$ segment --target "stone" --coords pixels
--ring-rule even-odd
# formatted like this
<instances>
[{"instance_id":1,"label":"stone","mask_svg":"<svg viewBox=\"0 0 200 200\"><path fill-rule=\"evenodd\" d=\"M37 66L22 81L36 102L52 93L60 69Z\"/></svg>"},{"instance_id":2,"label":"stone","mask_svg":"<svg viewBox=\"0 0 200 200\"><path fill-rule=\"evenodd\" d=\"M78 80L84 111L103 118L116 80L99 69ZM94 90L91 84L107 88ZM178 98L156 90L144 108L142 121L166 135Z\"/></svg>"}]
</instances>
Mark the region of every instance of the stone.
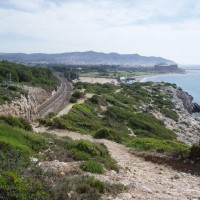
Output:
<instances>
[{"instance_id":1,"label":"stone","mask_svg":"<svg viewBox=\"0 0 200 200\"><path fill-rule=\"evenodd\" d=\"M179 179L181 177L177 174L175 174L174 177L174 179Z\"/></svg>"}]
</instances>

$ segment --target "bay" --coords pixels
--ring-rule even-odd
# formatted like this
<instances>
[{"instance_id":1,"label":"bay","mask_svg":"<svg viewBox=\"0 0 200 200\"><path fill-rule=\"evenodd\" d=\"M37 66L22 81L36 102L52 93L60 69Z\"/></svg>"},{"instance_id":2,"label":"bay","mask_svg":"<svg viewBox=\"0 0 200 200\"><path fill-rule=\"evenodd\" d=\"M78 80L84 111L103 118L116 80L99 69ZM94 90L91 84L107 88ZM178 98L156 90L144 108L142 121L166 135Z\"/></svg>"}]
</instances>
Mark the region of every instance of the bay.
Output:
<instances>
[{"instance_id":1,"label":"bay","mask_svg":"<svg viewBox=\"0 0 200 200\"><path fill-rule=\"evenodd\" d=\"M146 77L142 82L150 81L155 82L165 82L174 83L179 87L180 87L185 91L192 95L194 99L193 102L195 102L199 104L200 106L200 70L186 70L186 73L184 74L174 74L160 75L156 76Z\"/></svg>"}]
</instances>

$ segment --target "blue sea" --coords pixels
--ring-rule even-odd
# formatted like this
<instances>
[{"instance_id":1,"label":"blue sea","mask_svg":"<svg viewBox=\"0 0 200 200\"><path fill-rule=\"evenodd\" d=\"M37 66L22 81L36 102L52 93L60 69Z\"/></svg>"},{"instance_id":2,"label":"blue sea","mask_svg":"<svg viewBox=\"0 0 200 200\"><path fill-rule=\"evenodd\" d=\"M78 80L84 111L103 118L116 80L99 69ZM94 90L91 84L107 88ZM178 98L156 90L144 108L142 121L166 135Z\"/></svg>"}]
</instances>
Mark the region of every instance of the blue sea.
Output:
<instances>
[{"instance_id":1,"label":"blue sea","mask_svg":"<svg viewBox=\"0 0 200 200\"><path fill-rule=\"evenodd\" d=\"M199 104L200 106L200 65L198 70L198 68L194 70L188 69L185 72L185 74L179 74L161 75L148 77L143 81L162 82L162 81L165 82L174 83L185 91L192 95L194 99L193 102L195 102ZM199 118L199 113L198 116Z\"/></svg>"}]
</instances>

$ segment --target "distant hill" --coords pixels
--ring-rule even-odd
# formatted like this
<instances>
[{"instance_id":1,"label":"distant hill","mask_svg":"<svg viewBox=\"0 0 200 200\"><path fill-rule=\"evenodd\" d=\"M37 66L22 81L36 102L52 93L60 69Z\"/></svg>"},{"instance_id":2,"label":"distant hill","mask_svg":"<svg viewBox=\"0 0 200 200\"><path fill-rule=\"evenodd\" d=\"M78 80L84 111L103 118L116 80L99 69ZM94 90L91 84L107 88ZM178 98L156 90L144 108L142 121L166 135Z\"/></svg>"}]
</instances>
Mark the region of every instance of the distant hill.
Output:
<instances>
[{"instance_id":1,"label":"distant hill","mask_svg":"<svg viewBox=\"0 0 200 200\"><path fill-rule=\"evenodd\" d=\"M149 57L143 56L136 54L131 54L105 53L101 53L92 51L88 51L86 52L73 52L69 53L51 54L36 53L32 54L16 53L0 53L0 60L5 60L23 63L41 63L50 64L54 63L61 64L81 64L86 65L90 64L94 65L98 64L115 65L127 65L134 66L132 65L152 66L156 64L162 63L167 64L175 64L175 62L166 59L161 57L157 57L151 56Z\"/></svg>"}]
</instances>

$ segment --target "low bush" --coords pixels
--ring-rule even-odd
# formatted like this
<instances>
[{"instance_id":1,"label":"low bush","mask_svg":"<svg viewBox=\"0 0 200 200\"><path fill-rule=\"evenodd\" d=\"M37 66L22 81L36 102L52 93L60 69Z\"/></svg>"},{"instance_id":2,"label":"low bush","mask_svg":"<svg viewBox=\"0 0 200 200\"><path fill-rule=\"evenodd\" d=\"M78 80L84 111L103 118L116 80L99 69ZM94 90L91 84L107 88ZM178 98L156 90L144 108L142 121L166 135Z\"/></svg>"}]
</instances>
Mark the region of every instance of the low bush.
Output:
<instances>
[{"instance_id":1,"label":"low bush","mask_svg":"<svg viewBox=\"0 0 200 200\"><path fill-rule=\"evenodd\" d=\"M109 105L108 104L105 100L105 98L104 100L101 96L95 95L94 95L89 99L89 103L90 102L93 104L105 106Z\"/></svg>"},{"instance_id":2,"label":"low bush","mask_svg":"<svg viewBox=\"0 0 200 200\"><path fill-rule=\"evenodd\" d=\"M77 98L75 99L79 99L83 97L84 95L85 94L81 92L77 90L78 91L74 91L72 95L72 97Z\"/></svg>"},{"instance_id":3,"label":"low bush","mask_svg":"<svg viewBox=\"0 0 200 200\"><path fill-rule=\"evenodd\" d=\"M89 154L86 152L80 150L74 149L70 149L69 152L73 155L76 160L90 160L91 158L90 154Z\"/></svg>"},{"instance_id":4,"label":"low bush","mask_svg":"<svg viewBox=\"0 0 200 200\"><path fill-rule=\"evenodd\" d=\"M98 130L97 131L94 136L95 138L99 139L103 138L115 141L119 143L123 142L122 141L122 136L115 132L114 132L111 130L104 128Z\"/></svg>"},{"instance_id":5,"label":"low bush","mask_svg":"<svg viewBox=\"0 0 200 200\"><path fill-rule=\"evenodd\" d=\"M108 155L108 151L107 151L106 147L100 144L91 142L86 140L79 140L75 141L72 147L78 150L83 151L86 153L87 153L92 156L106 157Z\"/></svg>"},{"instance_id":6,"label":"low bush","mask_svg":"<svg viewBox=\"0 0 200 200\"><path fill-rule=\"evenodd\" d=\"M103 171L103 167L100 163L90 160L83 162L80 166L80 167L83 171L87 171L88 172L102 174L104 170Z\"/></svg>"},{"instance_id":7,"label":"low bush","mask_svg":"<svg viewBox=\"0 0 200 200\"><path fill-rule=\"evenodd\" d=\"M17 199L24 200L28 199L32 200L39 199L43 200L47 199L58 200L56 199L64 200L69 198L68 194L72 191L71 198L74 199L100 199L102 193L109 191L110 187L107 184L93 178L82 176L80 171L80 176L70 176L60 177L57 173L45 172L40 169L37 164L42 161L46 160L48 161L56 159L63 162L78 160L85 160L82 165L82 168L87 171L91 171L93 173L103 173L103 165L106 168L114 168L116 165L114 161L109 155L106 146L87 141L74 141L70 138L64 137L62 139L51 135L32 133L16 127L12 127L4 122L0 122L0 162L1 160L0 169L0 199ZM39 160L37 161L33 161L32 157ZM50 144L49 141L53 141Z\"/></svg>"},{"instance_id":8,"label":"low bush","mask_svg":"<svg viewBox=\"0 0 200 200\"><path fill-rule=\"evenodd\" d=\"M163 107L171 109L174 109L175 105L174 107L174 103L173 103L168 99L159 98L155 98L154 102L154 106L155 104L158 108L162 109Z\"/></svg>"},{"instance_id":9,"label":"low bush","mask_svg":"<svg viewBox=\"0 0 200 200\"><path fill-rule=\"evenodd\" d=\"M38 152L38 151L47 147L46 145L47 143L46 139L40 134L33 133L31 132L27 132L23 130L18 128L14 128L6 124L0 123L0 142L4 143L6 145L1 145L0 147L2 151L6 151L6 148L10 146L12 146L13 149L18 149L25 150L29 149L28 151Z\"/></svg>"},{"instance_id":10,"label":"low bush","mask_svg":"<svg viewBox=\"0 0 200 200\"><path fill-rule=\"evenodd\" d=\"M139 137L155 137L153 136L155 135L150 132L146 130L139 129L135 129L134 132L135 135Z\"/></svg>"},{"instance_id":11,"label":"low bush","mask_svg":"<svg viewBox=\"0 0 200 200\"><path fill-rule=\"evenodd\" d=\"M190 149L189 158L195 161L195 162L199 162L200 164L200 143L198 144L194 144Z\"/></svg>"},{"instance_id":12,"label":"low bush","mask_svg":"<svg viewBox=\"0 0 200 200\"><path fill-rule=\"evenodd\" d=\"M51 119L55 117L56 115L56 113L54 112L49 112L47 116L47 119Z\"/></svg>"},{"instance_id":13,"label":"low bush","mask_svg":"<svg viewBox=\"0 0 200 200\"><path fill-rule=\"evenodd\" d=\"M28 188L24 180L16 173L10 171L6 171L2 173L0 173L0 199L17 199L24 200L28 199Z\"/></svg>"},{"instance_id":14,"label":"low bush","mask_svg":"<svg viewBox=\"0 0 200 200\"><path fill-rule=\"evenodd\" d=\"M71 141L65 142L65 147L69 152L71 154L74 156L74 159L79 160L91 161L92 160L100 164L104 164L102 165L109 170L113 170L118 171L118 167L115 160L111 158L106 147L102 144L92 142L85 140L79 140L75 141Z\"/></svg>"},{"instance_id":15,"label":"low bush","mask_svg":"<svg viewBox=\"0 0 200 200\"><path fill-rule=\"evenodd\" d=\"M113 84L107 83L103 84L97 83L91 84L87 83L84 88L86 89L86 92L91 93L98 94L98 95L102 94L106 94L106 93L108 94L114 92L115 92L115 91L117 88L118 87Z\"/></svg>"},{"instance_id":16,"label":"low bush","mask_svg":"<svg viewBox=\"0 0 200 200\"><path fill-rule=\"evenodd\" d=\"M135 149L142 151L155 151L163 153L164 152L171 152L171 153L176 151L176 150L180 151L181 150L185 152L188 152L189 148L189 146L183 143L171 140L162 140L151 138L136 138L132 140L127 142L126 145Z\"/></svg>"},{"instance_id":17,"label":"low bush","mask_svg":"<svg viewBox=\"0 0 200 200\"><path fill-rule=\"evenodd\" d=\"M32 131L32 127L28 121L22 118L9 116L0 116L0 120L3 121L11 126L16 127L18 127L28 131Z\"/></svg>"},{"instance_id":18,"label":"low bush","mask_svg":"<svg viewBox=\"0 0 200 200\"><path fill-rule=\"evenodd\" d=\"M69 115L64 115L58 118L55 118L53 121L52 126L59 128L64 128L87 134L89 134L93 135L93 133L101 127L102 127L102 125L99 118L96 115L96 113L94 109L91 105L87 104L83 103L85 104L75 104L68 114Z\"/></svg>"},{"instance_id":19,"label":"low bush","mask_svg":"<svg viewBox=\"0 0 200 200\"><path fill-rule=\"evenodd\" d=\"M143 137L144 133L146 134L144 135L148 137L152 137L160 139L176 139L176 134L172 131L166 128L161 120L159 120L152 115L147 113L141 113L139 114L135 114L130 117L129 122L130 126L135 130L136 129L140 129L139 133L141 134L142 133L141 137ZM147 136L148 131L150 133L149 136ZM142 132L141 130L145 130L145 132ZM137 135L140 136L139 134Z\"/></svg>"},{"instance_id":20,"label":"low bush","mask_svg":"<svg viewBox=\"0 0 200 200\"><path fill-rule=\"evenodd\" d=\"M11 97L5 96L3 96L1 97L3 101L7 101L9 104L11 101Z\"/></svg>"},{"instance_id":21,"label":"low bush","mask_svg":"<svg viewBox=\"0 0 200 200\"><path fill-rule=\"evenodd\" d=\"M95 177L90 177L83 179L79 184L76 191L80 194L87 193L92 193L92 192L94 193L101 194L105 193L107 189L107 185L103 182L94 178Z\"/></svg>"},{"instance_id":22,"label":"low bush","mask_svg":"<svg viewBox=\"0 0 200 200\"><path fill-rule=\"evenodd\" d=\"M177 114L177 113L170 109L166 108L162 108L160 111L163 115L164 113L164 116L174 120L174 121L178 121L178 117L179 118Z\"/></svg>"},{"instance_id":23,"label":"low bush","mask_svg":"<svg viewBox=\"0 0 200 200\"><path fill-rule=\"evenodd\" d=\"M76 103L77 102L77 98L73 96L72 95L69 101L71 103Z\"/></svg>"}]
</instances>

